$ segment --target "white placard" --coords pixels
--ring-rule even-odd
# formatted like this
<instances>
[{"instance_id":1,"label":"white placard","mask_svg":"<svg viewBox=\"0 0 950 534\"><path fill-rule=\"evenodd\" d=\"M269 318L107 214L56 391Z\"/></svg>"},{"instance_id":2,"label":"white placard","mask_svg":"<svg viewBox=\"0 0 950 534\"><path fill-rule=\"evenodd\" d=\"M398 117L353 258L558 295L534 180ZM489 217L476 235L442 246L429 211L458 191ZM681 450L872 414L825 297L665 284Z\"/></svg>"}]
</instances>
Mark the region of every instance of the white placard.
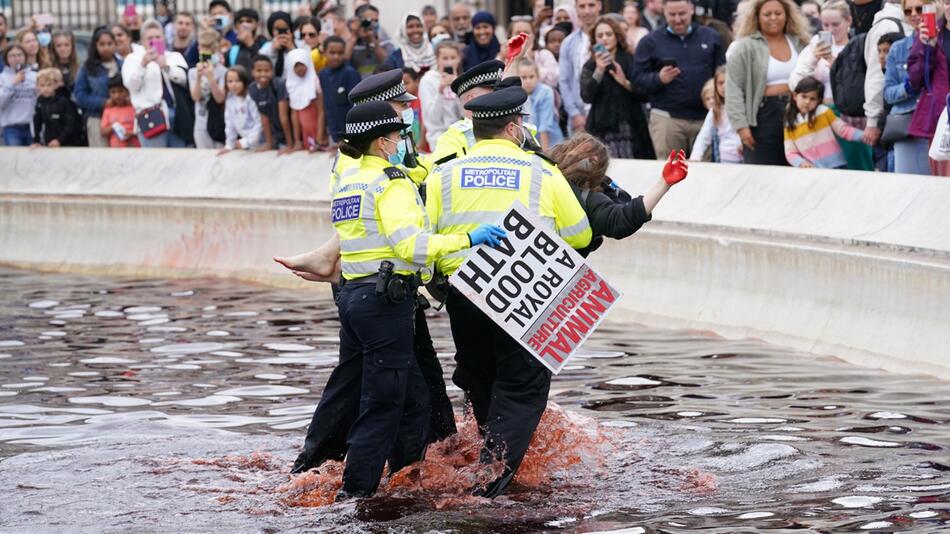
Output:
<instances>
[{"instance_id":1,"label":"white placard","mask_svg":"<svg viewBox=\"0 0 950 534\"><path fill-rule=\"evenodd\" d=\"M622 295L586 263L581 256L520 202L515 202L498 223L509 235L498 248L481 245L473 248L467 259L449 279L450 283L556 375L597 327Z\"/></svg>"}]
</instances>

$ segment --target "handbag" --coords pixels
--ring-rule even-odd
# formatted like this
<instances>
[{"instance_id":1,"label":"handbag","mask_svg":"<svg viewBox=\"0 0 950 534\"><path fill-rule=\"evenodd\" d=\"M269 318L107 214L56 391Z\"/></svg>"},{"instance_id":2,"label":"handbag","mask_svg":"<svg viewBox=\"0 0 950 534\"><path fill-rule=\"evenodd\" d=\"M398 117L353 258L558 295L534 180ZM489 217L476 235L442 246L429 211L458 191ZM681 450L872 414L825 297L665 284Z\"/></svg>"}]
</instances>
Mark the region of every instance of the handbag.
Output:
<instances>
[{"instance_id":1,"label":"handbag","mask_svg":"<svg viewBox=\"0 0 950 534\"><path fill-rule=\"evenodd\" d=\"M145 138L150 139L165 133L168 129L166 116L162 109L161 103L157 105L146 109L136 114L136 120L139 130Z\"/></svg>"},{"instance_id":2,"label":"handbag","mask_svg":"<svg viewBox=\"0 0 950 534\"><path fill-rule=\"evenodd\" d=\"M913 115L913 111L908 113L887 115L885 124L880 141L884 144L892 144L909 138L908 133L908 129Z\"/></svg>"},{"instance_id":3,"label":"handbag","mask_svg":"<svg viewBox=\"0 0 950 534\"><path fill-rule=\"evenodd\" d=\"M938 120L935 132L928 153L930 159L937 161L950 161L950 121L948 121L948 112L947 107L944 107ZM950 105L950 95L947 96L948 105Z\"/></svg>"}]
</instances>

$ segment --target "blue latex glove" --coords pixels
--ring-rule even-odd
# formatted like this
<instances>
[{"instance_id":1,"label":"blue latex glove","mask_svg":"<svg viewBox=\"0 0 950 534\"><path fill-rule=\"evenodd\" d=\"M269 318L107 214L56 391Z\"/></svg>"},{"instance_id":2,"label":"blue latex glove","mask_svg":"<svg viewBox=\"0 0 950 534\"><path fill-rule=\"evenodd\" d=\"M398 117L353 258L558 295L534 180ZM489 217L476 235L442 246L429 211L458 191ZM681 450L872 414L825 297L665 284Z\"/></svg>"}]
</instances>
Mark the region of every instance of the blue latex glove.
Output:
<instances>
[{"instance_id":1,"label":"blue latex glove","mask_svg":"<svg viewBox=\"0 0 950 534\"><path fill-rule=\"evenodd\" d=\"M470 241L472 247L482 244L486 244L492 247L496 247L500 244L501 240L507 237L507 233L501 227L494 225L483 224L468 234Z\"/></svg>"}]
</instances>

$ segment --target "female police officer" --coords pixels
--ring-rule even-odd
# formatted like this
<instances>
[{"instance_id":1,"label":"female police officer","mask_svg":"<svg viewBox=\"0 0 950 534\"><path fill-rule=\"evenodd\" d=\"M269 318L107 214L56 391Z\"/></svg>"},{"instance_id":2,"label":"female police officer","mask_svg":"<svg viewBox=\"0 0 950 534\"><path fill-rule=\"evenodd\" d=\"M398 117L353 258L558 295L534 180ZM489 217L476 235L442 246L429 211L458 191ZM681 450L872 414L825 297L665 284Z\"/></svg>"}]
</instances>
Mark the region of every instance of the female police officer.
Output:
<instances>
[{"instance_id":1,"label":"female police officer","mask_svg":"<svg viewBox=\"0 0 950 534\"><path fill-rule=\"evenodd\" d=\"M356 106L348 112L341 151L351 158L361 158L359 170L340 179L332 194L331 220L340 238L343 280L338 299L341 326L340 337L340 362L361 357L363 369L359 415L351 427L347 441L349 448L339 499L373 495L388 459L392 473L422 457L428 414L428 394L413 351L413 320L416 290L430 272L427 267L439 257L483 243L495 246L506 234L498 226L482 225L468 234L432 234L419 192L396 165L402 162L408 146L401 131L407 126L388 103L373 102Z\"/></svg>"}]
</instances>

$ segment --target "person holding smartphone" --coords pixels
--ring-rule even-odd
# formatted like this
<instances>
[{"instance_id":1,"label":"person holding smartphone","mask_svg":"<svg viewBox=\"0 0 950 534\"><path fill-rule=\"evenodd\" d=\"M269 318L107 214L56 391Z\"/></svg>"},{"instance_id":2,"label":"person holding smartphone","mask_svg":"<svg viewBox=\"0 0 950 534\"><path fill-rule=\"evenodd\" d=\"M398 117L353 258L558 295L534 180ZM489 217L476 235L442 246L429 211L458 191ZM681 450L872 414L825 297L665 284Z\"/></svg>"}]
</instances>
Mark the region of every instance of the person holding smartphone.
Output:
<instances>
[{"instance_id":1,"label":"person holding smartphone","mask_svg":"<svg viewBox=\"0 0 950 534\"><path fill-rule=\"evenodd\" d=\"M260 20L259 12L252 9L240 9L235 14L237 41L230 49L226 61L228 66L240 65L249 71L253 68L253 59L268 41L262 36L258 35L258 28Z\"/></svg>"},{"instance_id":2,"label":"person holding smartphone","mask_svg":"<svg viewBox=\"0 0 950 534\"><path fill-rule=\"evenodd\" d=\"M460 75L462 47L457 41L446 40L439 43L435 48L436 66L425 73L420 80L419 91L419 97L426 130L426 141L429 147L435 148L437 139L453 124L462 119L462 114L458 96L451 89L452 82Z\"/></svg>"},{"instance_id":3,"label":"person holding smartphone","mask_svg":"<svg viewBox=\"0 0 950 534\"><path fill-rule=\"evenodd\" d=\"M37 73L27 65L27 53L22 45L15 43L3 48L2 55L3 61L6 66L0 76L0 127L5 146L30 146L32 142L31 127L37 96L36 83Z\"/></svg>"},{"instance_id":4,"label":"person holding smartphone","mask_svg":"<svg viewBox=\"0 0 950 534\"><path fill-rule=\"evenodd\" d=\"M830 78L830 69L835 59L848 43L852 20L850 6L842 0L835 0L825 5L820 15L821 29L799 55L795 68L789 79L789 87L795 87L805 77L812 76L824 84L825 90L823 97L824 104L829 105L833 104L833 94L834 88Z\"/></svg>"}]
</instances>

